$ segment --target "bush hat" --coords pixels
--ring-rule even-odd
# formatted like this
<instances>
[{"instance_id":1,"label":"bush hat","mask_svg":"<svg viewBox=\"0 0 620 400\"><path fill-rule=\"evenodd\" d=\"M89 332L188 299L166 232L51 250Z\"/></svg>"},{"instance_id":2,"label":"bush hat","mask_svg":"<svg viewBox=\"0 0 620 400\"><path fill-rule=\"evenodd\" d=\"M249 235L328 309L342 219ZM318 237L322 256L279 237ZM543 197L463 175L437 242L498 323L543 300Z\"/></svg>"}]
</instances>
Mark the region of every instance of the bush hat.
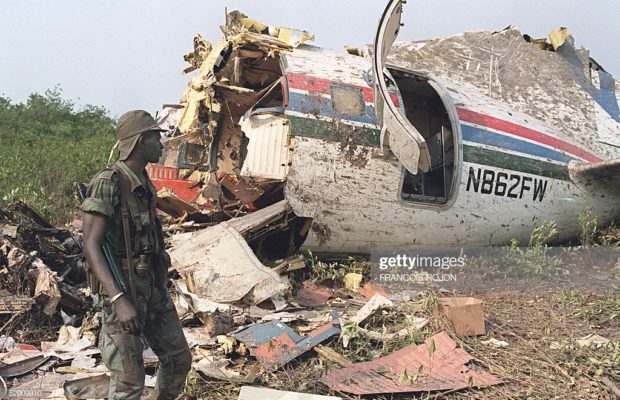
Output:
<instances>
[{"instance_id":1,"label":"bush hat","mask_svg":"<svg viewBox=\"0 0 620 400\"><path fill-rule=\"evenodd\" d=\"M133 110L122 115L118 120L117 133L119 144L119 160L125 161L131 153L141 135L144 133L152 131L166 131L160 127L149 113L143 110Z\"/></svg>"}]
</instances>

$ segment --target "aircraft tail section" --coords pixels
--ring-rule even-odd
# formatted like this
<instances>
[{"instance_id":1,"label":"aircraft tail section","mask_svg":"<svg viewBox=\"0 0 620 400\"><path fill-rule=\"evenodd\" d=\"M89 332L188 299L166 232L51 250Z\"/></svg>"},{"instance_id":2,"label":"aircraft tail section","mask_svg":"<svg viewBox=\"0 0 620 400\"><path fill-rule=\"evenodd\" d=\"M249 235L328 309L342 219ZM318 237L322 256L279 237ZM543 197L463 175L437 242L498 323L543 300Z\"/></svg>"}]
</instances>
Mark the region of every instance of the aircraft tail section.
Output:
<instances>
[{"instance_id":1,"label":"aircraft tail section","mask_svg":"<svg viewBox=\"0 0 620 400\"><path fill-rule=\"evenodd\" d=\"M605 192L620 197L620 159L618 159L595 164L575 164L569 166L571 180L582 187L587 187L589 191Z\"/></svg>"}]
</instances>

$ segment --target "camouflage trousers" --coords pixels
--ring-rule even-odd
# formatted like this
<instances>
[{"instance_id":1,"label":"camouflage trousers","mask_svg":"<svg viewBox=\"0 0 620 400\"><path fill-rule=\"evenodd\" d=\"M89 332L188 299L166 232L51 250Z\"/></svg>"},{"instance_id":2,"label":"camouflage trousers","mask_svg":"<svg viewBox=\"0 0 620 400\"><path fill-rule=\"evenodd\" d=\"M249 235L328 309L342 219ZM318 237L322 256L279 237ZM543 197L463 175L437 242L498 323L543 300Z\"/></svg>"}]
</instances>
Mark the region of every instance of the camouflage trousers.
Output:
<instances>
[{"instance_id":1,"label":"camouflage trousers","mask_svg":"<svg viewBox=\"0 0 620 400\"><path fill-rule=\"evenodd\" d=\"M165 272L157 272L157 264L144 277L133 276L137 300L134 305L143 325L142 336L160 360L155 391L155 399L175 399L183 387L186 376L191 367L192 358L177 314L166 285L167 277L163 276ZM115 311L106 300L104 304L104 312L102 332L100 338L100 345L104 362L110 372L110 383L109 400L128 400L139 399L143 393L145 377L143 354L144 347L140 336L134 336L123 331L120 325Z\"/></svg>"}]
</instances>

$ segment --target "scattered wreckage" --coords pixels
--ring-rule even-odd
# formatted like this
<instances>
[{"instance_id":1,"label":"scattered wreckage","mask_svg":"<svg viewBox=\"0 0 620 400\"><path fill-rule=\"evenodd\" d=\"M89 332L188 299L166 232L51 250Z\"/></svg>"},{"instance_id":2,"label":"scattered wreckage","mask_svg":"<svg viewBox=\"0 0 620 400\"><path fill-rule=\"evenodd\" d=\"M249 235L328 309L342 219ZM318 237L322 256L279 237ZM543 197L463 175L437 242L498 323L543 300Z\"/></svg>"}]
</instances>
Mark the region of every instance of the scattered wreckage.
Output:
<instances>
[{"instance_id":1,"label":"scattered wreckage","mask_svg":"<svg viewBox=\"0 0 620 400\"><path fill-rule=\"evenodd\" d=\"M383 34L400 22L401 2L391 1L375 44L377 57L365 57L354 51L344 54L307 45L313 35L300 30L264 25L236 11L228 14L223 39L213 45L199 35L194 40L194 51L184 57L191 64L184 72L196 72L179 106L167 106L159 115L158 122L168 130L162 162L147 167L158 189L158 206L167 216L168 244L174 267L171 291L194 356L194 370L206 378L253 386L261 375L281 369L295 359L318 355L336 367L325 372L320 382L335 393L362 395L460 390L500 384L503 380L483 369L452 337L485 334L482 304L475 299L442 299L436 308L437 315L445 315L450 332L433 330L428 316L409 311L400 329L392 333L367 323L377 315L418 301L418 292L390 295L380 288L362 284L362 274L349 273L341 290L305 280L292 298L292 279L307 265L293 254L302 244L313 250L363 253L387 245L500 243L530 233L532 220L553 218L567 228L563 236L575 235L574 216L584 204L592 204L603 222L618 215L617 192L612 182L618 169L618 113L614 80L597 63L574 48L571 37L562 30L551 35L552 44L522 36L514 27L494 34L476 33L435 41L398 44L388 57L394 38ZM108 381L96 348L98 328L97 295L86 278L78 231L54 227L23 203L0 210L0 282L4 291L0 303L0 314L20 315L34 308L50 316L60 308L65 322L55 341L30 346L3 335L0 374L4 382L11 379L10 393L35 393L39 397L76 399L106 397ZM324 343L337 336L344 348L357 337L378 343L409 340L425 329L426 339L369 361L355 363ZM530 102L522 86L511 81L523 66L509 56L519 52L548 65L560 84L549 86L544 78L536 77L539 103ZM239 398L335 399L339 398L244 386ZM147 370L154 372L158 360L149 348L144 354ZM546 111L556 99L566 97L566 110ZM517 201L527 208L516 214L502 212ZM474 205L486 200L489 207L482 218ZM509 344L492 338L484 345L502 348ZM562 73L577 73L579 86L567 88L574 82ZM18 380L36 371L43 372L38 378ZM463 55L468 40L479 43ZM384 70L386 59L401 64ZM148 374L145 386L154 387L153 376ZM581 106L569 99L581 96ZM593 196L604 191L609 197Z\"/></svg>"},{"instance_id":2,"label":"scattered wreckage","mask_svg":"<svg viewBox=\"0 0 620 400\"><path fill-rule=\"evenodd\" d=\"M326 373L322 381L336 391L354 393L379 393L455 389L498 384L500 380L483 371L462 372L471 357L443 333L430 338L437 350L436 356L420 346L415 351L427 354L428 360L415 366L416 370L429 369L420 375L419 383L393 383L395 378L384 373L380 380L372 379L374 389L346 386L347 376L363 374L364 364L353 363L333 349L320 344L336 336L346 344L357 334L376 342L402 340L413 330L418 331L428 326L428 319L420 316L408 319L407 326L392 335L363 328L370 318L385 309L397 308L396 303L416 301L417 294L396 295L389 300L370 284L361 289L357 280L351 288L337 289L306 281L295 297L291 297L291 289L283 283L307 265L296 256L284 260L272 269L265 267L253 256L255 263L243 267L243 256L236 272L238 283L229 285L227 292L215 282L204 279L212 286L201 287L202 273L213 276L224 271L212 267L223 257L245 252L254 255L239 232L244 230L232 220L215 226L235 236L235 241L225 241L225 247L219 250L217 240L204 239L217 250L210 255L199 245L201 234L212 235L213 228L173 235L171 245L196 242L195 248L180 250L192 254L197 269L172 279L171 290L176 308L185 326L184 331L195 355L194 370L206 378L253 385L261 375L278 370L310 351L345 368ZM0 337L0 377L9 384L5 390L7 395L24 397L81 399L106 397L109 381L97 344L100 316L97 294L87 287L78 229L55 228L25 204L18 203L1 210L3 286L5 293L2 297L3 313L22 315L30 311L52 315L60 311L64 322L55 341L41 341L37 346L19 343L8 335ZM153 387L157 358L148 347L143 354L147 370L146 387ZM456 359L462 362L460 379L449 378L455 371L441 368L443 361L453 366ZM248 387L242 389L240 398L266 389ZM186 240L182 236L195 234L198 239ZM406 361L398 351L391 356ZM291 396L311 396L289 392ZM402 376L401 370L390 372ZM319 310L330 310L327 316ZM436 369L428 368L429 361Z\"/></svg>"},{"instance_id":3,"label":"scattered wreckage","mask_svg":"<svg viewBox=\"0 0 620 400\"><path fill-rule=\"evenodd\" d=\"M490 373L460 342L465 335L483 335L480 344L491 349L500 349L515 345L490 336L485 326L483 304L478 299L441 297L434 304L425 294L410 291L389 294L382 288L370 283L359 284L356 272L343 277L343 287L330 287L319 281L303 281L293 295L289 286L270 298L250 280L244 290L231 288L232 296L211 298L198 286L197 273L204 265L199 261L197 269L182 276L176 271L172 272L171 292L194 356L194 372L205 379L241 386L240 399L258 395L268 398L314 399L345 398L351 395L369 396L392 393L448 392L464 390L474 391L501 384L506 379L495 366ZM22 343L12 338L12 317L1 327L0 336L0 376L6 384L5 395L21 397L83 399L105 397L110 383L97 344L100 321L96 294L86 287L86 278L80 269L79 230L72 228L54 228L25 204L19 203L1 210L2 267L7 269L3 276L3 312L18 315L60 312L64 323L53 340ZM326 367L321 373L319 391L305 387L299 390L320 394L287 392L255 386L277 371L295 369L297 361L317 357ZM278 262L274 268L254 266L258 275L266 268L270 279L293 283L308 265L296 255ZM350 359L341 352L360 343L396 346L394 350L372 356L361 362ZM574 341L552 343L551 349L600 348L614 343L595 333ZM148 347L143 354L147 371L145 386L153 389L158 359ZM228 248L228 252L250 251L242 236L237 235L238 248ZM205 249L198 245L193 254L198 262ZM192 231L170 236L171 244L180 237ZM212 296L224 296L215 285ZM616 386L612 381L604 380L611 391ZM385 321L401 321L393 326L386 326ZM44 285L36 283L45 275ZM37 271L37 279L28 278ZM208 230L192 232L199 235Z\"/></svg>"},{"instance_id":4,"label":"scattered wreckage","mask_svg":"<svg viewBox=\"0 0 620 400\"><path fill-rule=\"evenodd\" d=\"M80 290L76 284L84 281L83 256L79 238L75 237L69 229L54 227L34 210L24 203L19 202L0 210L0 272L0 283L4 291L9 291L12 296L3 295L0 304L0 313L12 313L26 311L33 305L29 293L34 292L34 301L44 305L43 312L48 315L54 314L59 304L71 313L82 313L90 309L92 305L86 289Z\"/></svg>"}]
</instances>

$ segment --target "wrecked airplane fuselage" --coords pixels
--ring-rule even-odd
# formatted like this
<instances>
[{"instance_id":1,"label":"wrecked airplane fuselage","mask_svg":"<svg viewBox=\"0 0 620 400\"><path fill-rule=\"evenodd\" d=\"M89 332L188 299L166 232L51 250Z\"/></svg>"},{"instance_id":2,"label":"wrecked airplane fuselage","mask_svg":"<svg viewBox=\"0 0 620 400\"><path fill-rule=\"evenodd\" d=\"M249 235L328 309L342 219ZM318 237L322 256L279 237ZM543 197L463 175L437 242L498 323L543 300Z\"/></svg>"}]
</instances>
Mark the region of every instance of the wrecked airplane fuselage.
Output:
<instances>
[{"instance_id":1,"label":"wrecked airplane fuselage","mask_svg":"<svg viewBox=\"0 0 620 400\"><path fill-rule=\"evenodd\" d=\"M581 180L575 178L575 169L608 160L604 173L618 172L619 148L609 141L618 139L618 122L600 114L596 133L606 141L589 133L564 135L539 112L534 118L523 107L491 94L449 70L440 78L436 69L415 73L411 65L386 65L386 84L380 98L376 98L371 58L333 51L304 44L312 36L305 32L263 25L235 12L228 14L224 40L212 45L197 36L194 51L185 57L198 72L183 97L184 108L172 109L167 118L177 128L167 142L163 163L151 167L149 172L158 188L169 187L181 199L207 211L209 222L243 216L281 201L287 202L290 211L256 230L249 241L255 251L282 253L301 244L318 251L368 253L375 249L412 245L429 246L475 246L506 243L513 239L526 240L534 227L543 220L556 221L562 239L576 235L578 213L589 205L603 223L620 214L616 191L603 183L593 184L585 171ZM533 46L520 38L524 46Z\"/></svg>"}]
</instances>

